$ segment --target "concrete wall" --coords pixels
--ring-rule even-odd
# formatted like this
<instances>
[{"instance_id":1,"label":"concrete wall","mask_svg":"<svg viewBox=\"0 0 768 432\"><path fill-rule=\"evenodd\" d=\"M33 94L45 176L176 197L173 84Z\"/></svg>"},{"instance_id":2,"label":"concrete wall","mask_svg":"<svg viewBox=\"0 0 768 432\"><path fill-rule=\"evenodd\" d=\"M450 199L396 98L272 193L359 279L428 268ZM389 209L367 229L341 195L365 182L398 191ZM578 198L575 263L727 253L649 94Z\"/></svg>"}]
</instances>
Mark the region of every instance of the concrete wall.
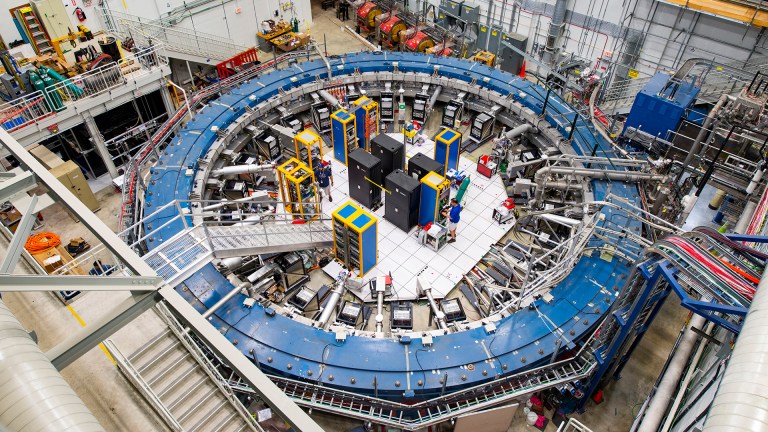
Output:
<instances>
[{"instance_id":1,"label":"concrete wall","mask_svg":"<svg viewBox=\"0 0 768 432\"><path fill-rule=\"evenodd\" d=\"M214 0L203 6L196 8L191 16L180 21L177 26L232 39L237 43L246 46L252 46L257 45L257 34L260 21L271 19L277 20L281 15L286 21L296 17L300 23L300 30L306 30L312 21L310 0ZM132 0L124 2L120 0L105 0L113 10L151 19L155 19L159 16L165 16L174 9L183 5L184 0ZM278 12L278 18L273 15ZM286 8L286 4L293 5Z\"/></svg>"}]
</instances>

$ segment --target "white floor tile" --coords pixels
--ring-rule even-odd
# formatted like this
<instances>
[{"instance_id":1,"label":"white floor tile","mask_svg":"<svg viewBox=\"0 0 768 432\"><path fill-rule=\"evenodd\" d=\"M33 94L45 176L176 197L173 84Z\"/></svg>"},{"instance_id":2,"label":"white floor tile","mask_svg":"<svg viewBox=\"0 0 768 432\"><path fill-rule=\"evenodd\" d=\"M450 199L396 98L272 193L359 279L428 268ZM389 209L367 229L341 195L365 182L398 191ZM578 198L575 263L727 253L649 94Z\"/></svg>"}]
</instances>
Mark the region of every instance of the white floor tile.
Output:
<instances>
[{"instance_id":1,"label":"white floor tile","mask_svg":"<svg viewBox=\"0 0 768 432\"><path fill-rule=\"evenodd\" d=\"M491 206L495 206L497 201L495 196L484 192L483 191L476 199L477 202L482 205L487 207Z\"/></svg>"},{"instance_id":2,"label":"white floor tile","mask_svg":"<svg viewBox=\"0 0 768 432\"><path fill-rule=\"evenodd\" d=\"M461 255L461 251L456 248L451 244L444 246L438 253L438 256L442 256L449 261L452 262Z\"/></svg>"},{"instance_id":3,"label":"white floor tile","mask_svg":"<svg viewBox=\"0 0 768 432\"><path fill-rule=\"evenodd\" d=\"M416 254L421 250L421 246L415 238L409 236L409 237L400 244L400 248L404 250L410 255Z\"/></svg>"},{"instance_id":4,"label":"white floor tile","mask_svg":"<svg viewBox=\"0 0 768 432\"><path fill-rule=\"evenodd\" d=\"M399 229L388 221L382 218L378 220L378 225L377 229L378 233L380 239L385 237L391 233L394 230Z\"/></svg>"},{"instance_id":5,"label":"white floor tile","mask_svg":"<svg viewBox=\"0 0 768 432\"><path fill-rule=\"evenodd\" d=\"M482 248L486 251L488 250L491 245L495 243L499 239L494 237L490 236L485 233L483 233L477 240L474 244Z\"/></svg>"},{"instance_id":6,"label":"white floor tile","mask_svg":"<svg viewBox=\"0 0 768 432\"><path fill-rule=\"evenodd\" d=\"M441 256L437 256L428 262L429 268L439 273L445 272L452 264L452 262L445 258Z\"/></svg>"},{"instance_id":7,"label":"white floor tile","mask_svg":"<svg viewBox=\"0 0 768 432\"><path fill-rule=\"evenodd\" d=\"M376 267L378 269L384 273L384 274L388 274L389 272L394 271L400 266L400 263L392 259L391 255L387 257L382 258L381 254L379 257L379 262Z\"/></svg>"},{"instance_id":8,"label":"white floor tile","mask_svg":"<svg viewBox=\"0 0 768 432\"><path fill-rule=\"evenodd\" d=\"M425 263L414 256L410 256L409 258L402 263L401 267L406 269L414 275L418 274L426 267Z\"/></svg>"},{"instance_id":9,"label":"white floor tile","mask_svg":"<svg viewBox=\"0 0 768 432\"><path fill-rule=\"evenodd\" d=\"M378 241L378 252L380 256L390 256L394 251L397 246L389 240L385 238L379 238Z\"/></svg>"},{"instance_id":10,"label":"white floor tile","mask_svg":"<svg viewBox=\"0 0 768 432\"><path fill-rule=\"evenodd\" d=\"M469 221L465 222L463 218L459 224L457 232L458 236L465 237L474 240L482 234L482 231L473 226Z\"/></svg>"},{"instance_id":11,"label":"white floor tile","mask_svg":"<svg viewBox=\"0 0 768 432\"><path fill-rule=\"evenodd\" d=\"M419 245L419 249L412 255L418 256L418 258L426 263L428 263L433 259L438 256L436 252L431 248L424 245Z\"/></svg>"},{"instance_id":12,"label":"white floor tile","mask_svg":"<svg viewBox=\"0 0 768 432\"><path fill-rule=\"evenodd\" d=\"M413 273L402 267L400 267L393 271L392 272L393 284L399 284L399 286L403 286L414 277Z\"/></svg>"},{"instance_id":13,"label":"white floor tile","mask_svg":"<svg viewBox=\"0 0 768 432\"><path fill-rule=\"evenodd\" d=\"M488 246L484 246L479 244L473 244L468 248L464 251L464 255L469 258L472 262L477 262L486 254L488 250Z\"/></svg>"},{"instance_id":14,"label":"white floor tile","mask_svg":"<svg viewBox=\"0 0 768 432\"><path fill-rule=\"evenodd\" d=\"M397 245L399 245L402 243L408 238L408 234L404 232L399 229L393 229L387 236L387 238Z\"/></svg>"}]
</instances>

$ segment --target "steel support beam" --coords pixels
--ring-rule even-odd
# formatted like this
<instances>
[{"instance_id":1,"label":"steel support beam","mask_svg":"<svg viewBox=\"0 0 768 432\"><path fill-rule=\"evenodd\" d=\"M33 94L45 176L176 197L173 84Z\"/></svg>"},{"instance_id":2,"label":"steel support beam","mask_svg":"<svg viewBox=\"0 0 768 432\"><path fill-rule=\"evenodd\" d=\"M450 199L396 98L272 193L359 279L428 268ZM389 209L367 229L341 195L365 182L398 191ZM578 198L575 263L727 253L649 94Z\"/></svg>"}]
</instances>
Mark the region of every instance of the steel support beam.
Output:
<instances>
[{"instance_id":1,"label":"steel support beam","mask_svg":"<svg viewBox=\"0 0 768 432\"><path fill-rule=\"evenodd\" d=\"M115 178L119 176L118 172L111 155L108 150L104 141L104 139L99 130L93 117L88 115L83 116L84 122L88 131L91 136L91 140L102 159L109 173L111 178Z\"/></svg>"},{"instance_id":2,"label":"steel support beam","mask_svg":"<svg viewBox=\"0 0 768 432\"><path fill-rule=\"evenodd\" d=\"M128 276L90 276L68 275L14 275L0 274L0 292L20 292L69 290L84 291L132 291L137 292L156 291L164 282L162 278L158 277Z\"/></svg>"},{"instance_id":3,"label":"steel support beam","mask_svg":"<svg viewBox=\"0 0 768 432\"><path fill-rule=\"evenodd\" d=\"M35 174L41 183L45 185L51 195L65 207L79 218L85 227L89 229L98 240L108 249L121 259L124 265L136 275L147 276L156 276L156 272L126 244L102 221L87 207L66 187L59 181L35 158L4 130L0 129L0 143L20 162Z\"/></svg>"},{"instance_id":4,"label":"steel support beam","mask_svg":"<svg viewBox=\"0 0 768 432\"><path fill-rule=\"evenodd\" d=\"M68 339L60 343L45 353L57 370L61 370L95 347L131 321L155 305L160 299L159 292L155 291L137 299L133 296L124 301L100 318L77 332Z\"/></svg>"},{"instance_id":5,"label":"steel support beam","mask_svg":"<svg viewBox=\"0 0 768 432\"><path fill-rule=\"evenodd\" d=\"M223 335L218 330L171 287L165 286L158 291L170 308L178 314L181 321L197 334L214 353L226 361L231 368L276 412L297 431L304 432L322 432L322 428L313 420L248 359Z\"/></svg>"},{"instance_id":6,"label":"steel support beam","mask_svg":"<svg viewBox=\"0 0 768 432\"><path fill-rule=\"evenodd\" d=\"M33 227L36 217L33 211L37 204L38 196L33 196L18 225L8 249L7 254L0 264L0 275L9 273L15 268L24 249L24 245ZM3 285L0 282L0 287Z\"/></svg>"},{"instance_id":7,"label":"steel support beam","mask_svg":"<svg viewBox=\"0 0 768 432\"><path fill-rule=\"evenodd\" d=\"M4 201L11 197L20 193L23 193L33 188L38 184L34 174L30 172L11 172L2 174L9 174L11 175L4 178L6 179L0 182L0 200Z\"/></svg>"}]
</instances>

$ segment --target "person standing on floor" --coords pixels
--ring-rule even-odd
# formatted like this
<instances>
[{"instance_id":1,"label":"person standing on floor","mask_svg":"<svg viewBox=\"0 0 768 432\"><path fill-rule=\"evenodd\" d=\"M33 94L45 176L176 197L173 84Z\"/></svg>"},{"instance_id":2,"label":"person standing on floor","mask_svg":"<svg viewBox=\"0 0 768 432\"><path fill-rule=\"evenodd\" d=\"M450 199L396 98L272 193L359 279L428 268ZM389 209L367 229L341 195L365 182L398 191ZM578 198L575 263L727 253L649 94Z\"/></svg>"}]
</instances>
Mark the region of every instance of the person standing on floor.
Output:
<instances>
[{"instance_id":1,"label":"person standing on floor","mask_svg":"<svg viewBox=\"0 0 768 432\"><path fill-rule=\"evenodd\" d=\"M322 190L322 195L327 195L329 202L332 202L331 187L333 184L333 180L332 169L330 163L326 161L320 162L315 169L315 177L321 190Z\"/></svg>"},{"instance_id":2,"label":"person standing on floor","mask_svg":"<svg viewBox=\"0 0 768 432\"><path fill-rule=\"evenodd\" d=\"M456 241L456 235L457 226L460 220L460 213L462 209L457 199L453 197L450 202L451 207L443 211L442 214L448 218L448 228L451 238L447 243L452 243Z\"/></svg>"}]
</instances>

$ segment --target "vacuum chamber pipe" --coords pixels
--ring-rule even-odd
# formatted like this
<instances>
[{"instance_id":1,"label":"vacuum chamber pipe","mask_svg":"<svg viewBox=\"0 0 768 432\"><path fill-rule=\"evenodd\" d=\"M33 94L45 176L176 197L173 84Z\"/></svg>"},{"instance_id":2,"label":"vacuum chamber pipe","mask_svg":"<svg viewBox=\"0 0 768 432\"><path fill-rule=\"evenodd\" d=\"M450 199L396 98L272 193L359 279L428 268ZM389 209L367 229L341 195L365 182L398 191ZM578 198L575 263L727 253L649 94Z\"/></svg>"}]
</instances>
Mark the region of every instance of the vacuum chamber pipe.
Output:
<instances>
[{"instance_id":1,"label":"vacuum chamber pipe","mask_svg":"<svg viewBox=\"0 0 768 432\"><path fill-rule=\"evenodd\" d=\"M428 110L431 110L434 106L442 90L442 86L437 86L432 96L429 101Z\"/></svg>"},{"instance_id":2,"label":"vacuum chamber pipe","mask_svg":"<svg viewBox=\"0 0 768 432\"><path fill-rule=\"evenodd\" d=\"M768 426L768 386L764 385L768 370L768 364L765 360L768 356L768 276L768 272L764 272L761 279L730 358L704 425L703 432L752 431L765 430Z\"/></svg>"},{"instance_id":3,"label":"vacuum chamber pipe","mask_svg":"<svg viewBox=\"0 0 768 432\"><path fill-rule=\"evenodd\" d=\"M338 108L342 106L341 105L337 98L336 98L326 91L321 89L317 92L319 96L320 96L329 104L334 108Z\"/></svg>"},{"instance_id":4,"label":"vacuum chamber pipe","mask_svg":"<svg viewBox=\"0 0 768 432\"><path fill-rule=\"evenodd\" d=\"M505 133L505 137L508 139L513 139L526 133L530 133L534 132L535 128L531 124L525 123L514 128L510 130Z\"/></svg>"},{"instance_id":5,"label":"vacuum chamber pipe","mask_svg":"<svg viewBox=\"0 0 768 432\"><path fill-rule=\"evenodd\" d=\"M345 274L338 277L334 290L330 294L329 299L318 320L320 324L325 329L329 320L346 289L346 282L348 276Z\"/></svg>"},{"instance_id":6,"label":"vacuum chamber pipe","mask_svg":"<svg viewBox=\"0 0 768 432\"><path fill-rule=\"evenodd\" d=\"M604 170L580 168L548 166L538 170L534 176L534 180L537 185L542 185L546 184L546 176L551 174L572 175L581 176L591 178L602 178L612 180L627 181L634 182L643 180L658 181L665 181L666 175L626 171ZM535 201L539 201L543 192L543 187L538 187L536 191Z\"/></svg>"},{"instance_id":7,"label":"vacuum chamber pipe","mask_svg":"<svg viewBox=\"0 0 768 432\"><path fill-rule=\"evenodd\" d=\"M677 388L698 336L691 328L701 328L707 321L700 315L694 314L685 329L680 343L677 347L661 380L646 410L645 416L638 427L637 432L658 432L660 426L670 404L670 400L673 396Z\"/></svg>"},{"instance_id":8,"label":"vacuum chamber pipe","mask_svg":"<svg viewBox=\"0 0 768 432\"><path fill-rule=\"evenodd\" d=\"M266 164L262 165L252 164L247 165L239 165L229 166L217 169L211 171L210 176L215 177L226 175L234 175L254 173L269 171L275 169L275 164Z\"/></svg>"},{"instance_id":9,"label":"vacuum chamber pipe","mask_svg":"<svg viewBox=\"0 0 768 432\"><path fill-rule=\"evenodd\" d=\"M4 303L0 300L0 380L3 384L0 393L0 427L19 432L51 432L58 431L87 432L104 432L103 428L78 396L55 368Z\"/></svg>"},{"instance_id":10,"label":"vacuum chamber pipe","mask_svg":"<svg viewBox=\"0 0 768 432\"><path fill-rule=\"evenodd\" d=\"M246 289L252 284L248 283L243 283L235 287L217 302L202 314L202 317L206 319L212 315L220 308L230 300L236 296L237 294L241 293L243 289Z\"/></svg>"}]
</instances>

